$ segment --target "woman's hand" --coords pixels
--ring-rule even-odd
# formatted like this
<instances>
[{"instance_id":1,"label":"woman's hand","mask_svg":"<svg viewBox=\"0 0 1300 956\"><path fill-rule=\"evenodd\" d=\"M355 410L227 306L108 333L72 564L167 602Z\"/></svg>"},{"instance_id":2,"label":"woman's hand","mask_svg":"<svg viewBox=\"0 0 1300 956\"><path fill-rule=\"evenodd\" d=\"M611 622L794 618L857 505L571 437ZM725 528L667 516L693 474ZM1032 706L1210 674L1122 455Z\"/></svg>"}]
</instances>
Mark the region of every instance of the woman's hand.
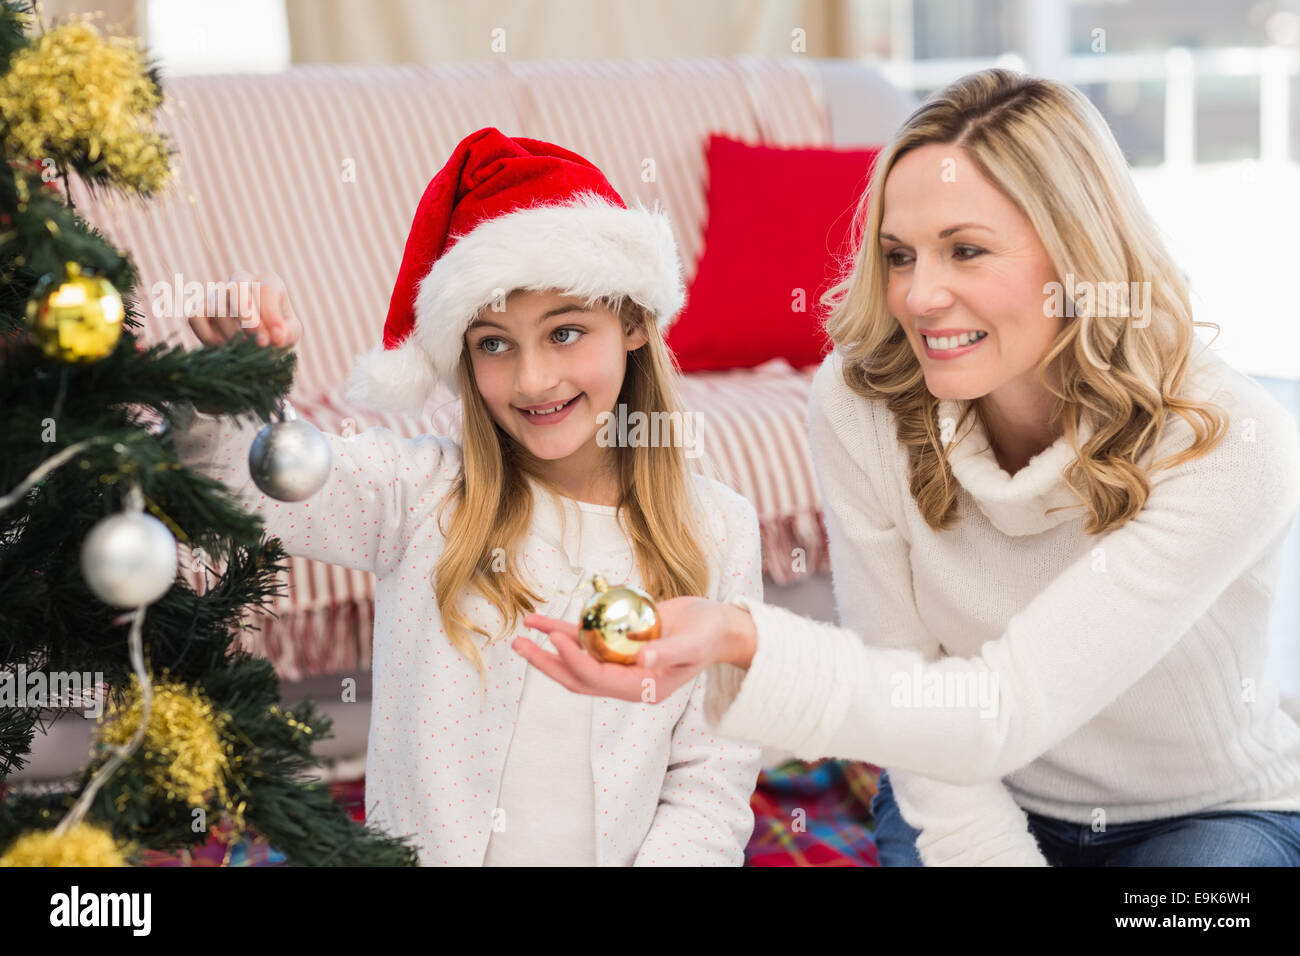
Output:
<instances>
[{"instance_id":1,"label":"woman's hand","mask_svg":"<svg viewBox=\"0 0 1300 956\"><path fill-rule=\"evenodd\" d=\"M275 272L266 272L255 275L246 271L236 271L225 285L213 290L202 313L187 317L191 327L204 346L219 346L242 334L255 336L260 345L292 348L302 337L302 324L291 314L285 283Z\"/></svg>"},{"instance_id":2,"label":"woman's hand","mask_svg":"<svg viewBox=\"0 0 1300 956\"><path fill-rule=\"evenodd\" d=\"M697 597L678 597L658 603L662 636L639 650L636 665L630 666L597 662L580 647L577 625L536 614L525 616L524 625L547 632L559 653L547 653L526 637L515 638L511 646L531 664L573 692L597 696L653 703L666 699L713 663L731 663L747 669L754 653L755 637L751 615L740 607Z\"/></svg>"}]
</instances>

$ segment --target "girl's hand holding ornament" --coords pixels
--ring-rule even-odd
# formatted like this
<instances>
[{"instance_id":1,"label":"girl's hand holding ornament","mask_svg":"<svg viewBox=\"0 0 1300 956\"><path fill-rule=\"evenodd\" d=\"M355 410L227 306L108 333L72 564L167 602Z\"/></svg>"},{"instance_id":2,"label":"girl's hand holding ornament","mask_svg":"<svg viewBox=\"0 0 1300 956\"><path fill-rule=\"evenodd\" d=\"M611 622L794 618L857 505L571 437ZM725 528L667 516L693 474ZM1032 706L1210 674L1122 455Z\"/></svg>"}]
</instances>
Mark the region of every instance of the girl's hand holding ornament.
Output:
<instances>
[{"instance_id":1,"label":"girl's hand holding ornament","mask_svg":"<svg viewBox=\"0 0 1300 956\"><path fill-rule=\"evenodd\" d=\"M208 298L203 313L189 316L190 326L205 347L221 345L240 334L256 337L258 344L292 348L302 337L303 329L299 320L290 311L287 291L283 279L273 272L254 274L247 271L236 271L225 285L215 290Z\"/></svg>"},{"instance_id":2,"label":"girl's hand holding ornament","mask_svg":"<svg viewBox=\"0 0 1300 956\"><path fill-rule=\"evenodd\" d=\"M655 703L666 699L713 663L730 663L748 669L757 643L752 618L743 608L703 598L687 596L666 600L657 605L661 636L640 648L634 665L598 662L582 650L578 625L537 614L525 616L524 625L547 633L558 653L549 653L527 638L516 638L511 646L531 664L573 692L596 696Z\"/></svg>"},{"instance_id":3,"label":"girl's hand holding ornament","mask_svg":"<svg viewBox=\"0 0 1300 956\"><path fill-rule=\"evenodd\" d=\"M202 310L188 316L189 325L205 348L220 346L240 335L255 337L259 345L293 348L302 337L303 327L290 310L287 291L283 279L273 272L254 273L240 270L233 273L227 283L220 285L209 294ZM197 411L204 412L210 410L196 405Z\"/></svg>"},{"instance_id":4,"label":"girl's hand holding ornament","mask_svg":"<svg viewBox=\"0 0 1300 956\"><path fill-rule=\"evenodd\" d=\"M290 313L287 290L283 281L274 271L255 274L237 270L228 281L212 291L200 313L188 316L190 326L205 347L221 346L240 335L255 337L260 346L293 348L302 337L302 324ZM298 502L316 493L329 477L332 452L328 441L312 423L300 418L288 407L278 415L279 420L263 428L252 444L249 455L249 474L264 493L281 501ZM196 404L199 412L211 411Z\"/></svg>"}]
</instances>

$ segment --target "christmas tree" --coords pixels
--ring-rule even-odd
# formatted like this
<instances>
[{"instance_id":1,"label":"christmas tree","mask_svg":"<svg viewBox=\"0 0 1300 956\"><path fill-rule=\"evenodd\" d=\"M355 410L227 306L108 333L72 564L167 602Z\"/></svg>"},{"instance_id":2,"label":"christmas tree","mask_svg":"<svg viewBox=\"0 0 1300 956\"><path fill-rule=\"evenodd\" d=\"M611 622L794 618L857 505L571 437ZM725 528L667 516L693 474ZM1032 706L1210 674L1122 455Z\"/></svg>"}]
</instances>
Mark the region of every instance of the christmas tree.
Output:
<instances>
[{"instance_id":1,"label":"christmas tree","mask_svg":"<svg viewBox=\"0 0 1300 956\"><path fill-rule=\"evenodd\" d=\"M412 846L352 821L322 782L311 777L314 742L328 736L331 722L307 702L290 713L279 705L279 681L268 661L240 651L234 640L243 611L274 599L287 554L224 486L179 464L171 438L193 404L213 413L272 420L293 383L294 355L239 336L224 346L197 350L141 342L136 272L128 256L77 215L67 183L76 174L94 195L106 189L140 203L169 185L174 157L151 121L163 98L160 72L133 40L103 35L87 18L45 28L29 3L0 2L0 149L0 393L6 413L0 441L0 865L132 865L146 848L170 853L207 842L214 832L231 841L255 832L298 865L414 865ZM4 792L5 777L24 765L50 724L91 706L97 690L105 699L86 766L73 787L41 792ZM177 569L193 561L207 584L196 590Z\"/></svg>"}]
</instances>

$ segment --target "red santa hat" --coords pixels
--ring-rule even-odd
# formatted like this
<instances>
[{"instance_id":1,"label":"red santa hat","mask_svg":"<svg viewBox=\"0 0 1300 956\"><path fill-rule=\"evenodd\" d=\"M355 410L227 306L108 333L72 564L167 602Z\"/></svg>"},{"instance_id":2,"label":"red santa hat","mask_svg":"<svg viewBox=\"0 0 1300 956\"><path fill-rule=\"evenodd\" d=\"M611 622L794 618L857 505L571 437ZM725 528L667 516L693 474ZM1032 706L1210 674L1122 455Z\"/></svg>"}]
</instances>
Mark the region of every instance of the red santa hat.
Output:
<instances>
[{"instance_id":1,"label":"red santa hat","mask_svg":"<svg viewBox=\"0 0 1300 956\"><path fill-rule=\"evenodd\" d=\"M667 217L657 209L629 208L595 165L575 153L539 140L507 137L495 128L484 128L466 137L427 187L417 207L390 302L381 345L357 358L348 393L349 399L372 408L420 412L439 379L455 388L464 332L480 310L517 289L552 289L585 299L617 295L636 301L665 329L684 302L684 289L677 249Z\"/></svg>"}]
</instances>

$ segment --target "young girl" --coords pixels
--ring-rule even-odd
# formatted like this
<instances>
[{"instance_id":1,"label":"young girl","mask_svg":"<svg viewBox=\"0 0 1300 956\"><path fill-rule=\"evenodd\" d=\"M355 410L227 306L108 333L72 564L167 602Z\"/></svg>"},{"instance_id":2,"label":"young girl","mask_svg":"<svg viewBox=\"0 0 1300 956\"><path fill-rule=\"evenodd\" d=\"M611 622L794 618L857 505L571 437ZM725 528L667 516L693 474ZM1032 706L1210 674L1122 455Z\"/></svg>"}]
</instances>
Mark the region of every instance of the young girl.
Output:
<instances>
[{"instance_id":1,"label":"young girl","mask_svg":"<svg viewBox=\"0 0 1300 956\"><path fill-rule=\"evenodd\" d=\"M510 138L489 127L466 138L428 187L415 213L380 347L359 359L349 396L359 404L418 412L439 379L457 387L463 403L463 440L431 434L408 440L380 427L347 438L331 435L332 471L321 491L297 504L272 500L249 482L247 456L257 425L197 412L177 441L183 460L234 487L290 553L376 574L373 705L366 765L367 821L416 842L422 865L740 865L753 824L749 801L760 765L760 748L717 736L703 719L703 681L680 688L656 705L573 695L512 652L509 639L530 611L576 621L595 574L644 587L657 600L696 593L722 599L762 595L757 515L750 503L718 482L687 470L680 428L661 446L615 447L602 441L604 412L681 413L662 330L684 298L676 247L663 214L626 206L597 168L580 156L541 141ZM261 275L258 294L229 318L195 316L190 324L205 345L219 344L246 328L265 345L294 346L302 328L289 315L281 280ZM215 301L208 312L229 314Z\"/></svg>"}]
</instances>

